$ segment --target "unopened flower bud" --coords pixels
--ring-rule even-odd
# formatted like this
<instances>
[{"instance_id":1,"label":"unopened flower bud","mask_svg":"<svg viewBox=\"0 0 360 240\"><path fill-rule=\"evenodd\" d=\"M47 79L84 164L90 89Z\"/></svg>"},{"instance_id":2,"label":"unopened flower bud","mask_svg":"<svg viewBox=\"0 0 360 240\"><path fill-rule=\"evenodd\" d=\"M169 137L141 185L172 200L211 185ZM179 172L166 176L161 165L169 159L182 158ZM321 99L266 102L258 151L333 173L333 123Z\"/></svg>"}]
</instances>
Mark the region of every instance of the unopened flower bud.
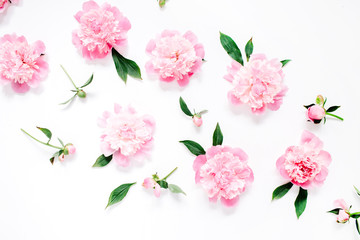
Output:
<instances>
[{"instance_id":1,"label":"unopened flower bud","mask_svg":"<svg viewBox=\"0 0 360 240\"><path fill-rule=\"evenodd\" d=\"M69 143L71 144L67 144L65 147L64 151L65 155L71 155L75 153L76 151L76 149L73 144Z\"/></svg>"},{"instance_id":2,"label":"unopened flower bud","mask_svg":"<svg viewBox=\"0 0 360 240\"><path fill-rule=\"evenodd\" d=\"M59 161L63 162L65 158L65 154L63 153L58 156Z\"/></svg>"},{"instance_id":3,"label":"unopened flower bud","mask_svg":"<svg viewBox=\"0 0 360 240\"><path fill-rule=\"evenodd\" d=\"M82 90L81 90L77 92L78 97L82 98L86 98L86 92Z\"/></svg>"},{"instance_id":4,"label":"unopened flower bud","mask_svg":"<svg viewBox=\"0 0 360 240\"><path fill-rule=\"evenodd\" d=\"M323 107L318 105L314 105L310 107L309 107L307 111L307 117L313 122L317 124L321 122L321 120L325 117L326 113Z\"/></svg>"},{"instance_id":5,"label":"unopened flower bud","mask_svg":"<svg viewBox=\"0 0 360 240\"><path fill-rule=\"evenodd\" d=\"M200 127L201 126L203 122L201 116L197 115L194 115L193 118L193 123L198 127Z\"/></svg>"}]
</instances>

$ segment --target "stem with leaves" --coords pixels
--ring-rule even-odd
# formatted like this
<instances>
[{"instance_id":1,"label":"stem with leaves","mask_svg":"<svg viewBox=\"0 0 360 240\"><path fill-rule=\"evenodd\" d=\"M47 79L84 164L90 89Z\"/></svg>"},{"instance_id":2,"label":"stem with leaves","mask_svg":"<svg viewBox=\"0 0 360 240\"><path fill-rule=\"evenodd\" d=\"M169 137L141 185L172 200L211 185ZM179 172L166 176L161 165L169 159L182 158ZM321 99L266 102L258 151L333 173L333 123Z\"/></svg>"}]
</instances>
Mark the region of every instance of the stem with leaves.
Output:
<instances>
[{"instance_id":1,"label":"stem with leaves","mask_svg":"<svg viewBox=\"0 0 360 240\"><path fill-rule=\"evenodd\" d=\"M63 150L63 147L54 146L54 145L47 143L41 141L37 139L31 135L23 129L20 130L30 137L36 141L44 145L57 149Z\"/></svg>"}]
</instances>

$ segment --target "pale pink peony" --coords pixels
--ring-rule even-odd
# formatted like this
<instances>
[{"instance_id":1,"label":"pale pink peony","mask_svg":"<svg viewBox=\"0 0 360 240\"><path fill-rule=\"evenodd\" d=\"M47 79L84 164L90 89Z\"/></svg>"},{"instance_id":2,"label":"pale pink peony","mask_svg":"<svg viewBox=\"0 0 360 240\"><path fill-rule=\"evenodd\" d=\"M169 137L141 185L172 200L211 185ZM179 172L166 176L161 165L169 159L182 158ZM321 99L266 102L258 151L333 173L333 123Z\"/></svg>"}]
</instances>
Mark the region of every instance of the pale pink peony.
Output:
<instances>
[{"instance_id":1,"label":"pale pink peony","mask_svg":"<svg viewBox=\"0 0 360 240\"><path fill-rule=\"evenodd\" d=\"M32 87L37 87L40 81L46 77L48 72L48 65L43 56L45 52L45 44L41 41L37 41L30 45L23 35L19 37L15 34L9 35L7 34L0 38L0 80L7 83L10 82L12 87L15 92L22 93L27 92Z\"/></svg>"},{"instance_id":2,"label":"pale pink peony","mask_svg":"<svg viewBox=\"0 0 360 240\"><path fill-rule=\"evenodd\" d=\"M161 189L160 185L153 179L151 178L146 178L143 183L142 186L147 189L152 189L154 190L154 194L156 197L160 197Z\"/></svg>"},{"instance_id":3,"label":"pale pink peony","mask_svg":"<svg viewBox=\"0 0 360 240\"><path fill-rule=\"evenodd\" d=\"M131 158L144 154L150 149L153 140L153 136L155 125L153 118L147 115L142 116L138 115L132 107L128 107L127 109L122 109L119 104L115 104L114 113L111 113L107 111L103 113L103 116L99 118L98 123L100 127L104 128L103 134L101 137L101 145L100 145L102 153L106 156L112 155L114 160L121 166L125 167L129 165Z\"/></svg>"},{"instance_id":4,"label":"pale pink peony","mask_svg":"<svg viewBox=\"0 0 360 240\"><path fill-rule=\"evenodd\" d=\"M166 82L177 81L180 86L186 86L189 82L189 78L196 72L200 70L204 56L204 50L203 45L197 42L197 37L190 30L183 35L176 31L164 30L160 36L155 39L150 40L147 46L146 51L151 57L150 61L147 62L146 67L147 73L155 73L159 75L159 79Z\"/></svg>"},{"instance_id":5,"label":"pale pink peony","mask_svg":"<svg viewBox=\"0 0 360 240\"><path fill-rule=\"evenodd\" d=\"M72 144L67 144L65 147L65 148L67 151L68 155L70 155L75 154L76 150L75 146Z\"/></svg>"},{"instance_id":6,"label":"pale pink peony","mask_svg":"<svg viewBox=\"0 0 360 240\"><path fill-rule=\"evenodd\" d=\"M105 3L100 7L95 1L88 1L83 4L83 11L79 11L75 16L76 20L80 23L80 29L73 31L73 42L76 47L81 50L83 57L90 59L103 58L108 55L112 48L120 47L126 44L126 37L127 31L132 27L129 21L117 8Z\"/></svg>"},{"instance_id":7,"label":"pale pink peony","mask_svg":"<svg viewBox=\"0 0 360 240\"><path fill-rule=\"evenodd\" d=\"M201 184L207 193L210 201L216 202L219 198L224 205L229 207L233 206L238 202L240 194L245 191L247 185L254 180L252 169L247 164L247 155L239 148L233 148L217 145L219 146L213 146L207 150L206 154L197 156L194 162L193 167L196 173L195 176L195 182Z\"/></svg>"},{"instance_id":8,"label":"pale pink peony","mask_svg":"<svg viewBox=\"0 0 360 240\"><path fill-rule=\"evenodd\" d=\"M322 106L318 105L314 105L310 107L309 107L306 113L307 113L307 117L313 122L318 122L320 121L324 118L326 114L325 110Z\"/></svg>"},{"instance_id":9,"label":"pale pink peony","mask_svg":"<svg viewBox=\"0 0 360 240\"><path fill-rule=\"evenodd\" d=\"M323 150L323 144L321 140L313 134L305 130L302 135L301 140L300 146L292 146L288 147L284 155L283 155L278 159L276 164L278 169L280 173L285 179L290 180L294 184L300 186L305 189L309 188L314 184L322 184L325 180L328 174L328 170L327 168L330 164L332 159L329 153Z\"/></svg>"},{"instance_id":10,"label":"pale pink peony","mask_svg":"<svg viewBox=\"0 0 360 240\"><path fill-rule=\"evenodd\" d=\"M193 123L196 125L194 126L200 127L202 125L203 121L201 116L199 116L195 115L194 117L193 115Z\"/></svg>"},{"instance_id":11,"label":"pale pink peony","mask_svg":"<svg viewBox=\"0 0 360 240\"><path fill-rule=\"evenodd\" d=\"M223 77L233 84L233 89L228 92L228 99L234 104L248 104L254 113L263 113L266 108L275 111L279 109L283 101L283 97L287 91L287 87L283 83L284 75L282 69L282 65L280 61L276 59L268 60L264 54L252 54L248 63L244 66L234 60L228 70L228 74Z\"/></svg>"},{"instance_id":12,"label":"pale pink peony","mask_svg":"<svg viewBox=\"0 0 360 240\"><path fill-rule=\"evenodd\" d=\"M340 223L345 223L349 220L350 216L349 212L350 208L348 204L342 199L339 199L334 201L334 204L336 208L340 208L341 209L337 217L337 222Z\"/></svg>"}]
</instances>

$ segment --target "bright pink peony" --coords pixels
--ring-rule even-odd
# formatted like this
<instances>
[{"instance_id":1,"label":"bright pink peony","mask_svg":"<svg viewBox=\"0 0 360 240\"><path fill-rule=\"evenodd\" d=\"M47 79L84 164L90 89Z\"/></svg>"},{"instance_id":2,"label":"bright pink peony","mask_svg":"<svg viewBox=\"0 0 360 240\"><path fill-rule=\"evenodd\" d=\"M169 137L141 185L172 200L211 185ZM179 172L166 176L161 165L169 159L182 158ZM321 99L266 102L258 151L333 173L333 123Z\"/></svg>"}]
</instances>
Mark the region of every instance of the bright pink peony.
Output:
<instances>
[{"instance_id":1,"label":"bright pink peony","mask_svg":"<svg viewBox=\"0 0 360 240\"><path fill-rule=\"evenodd\" d=\"M307 116L311 121L316 122L321 121L326 115L325 109L322 106L318 105L314 105L310 107L309 107L307 111Z\"/></svg>"},{"instance_id":2,"label":"bright pink peony","mask_svg":"<svg viewBox=\"0 0 360 240\"><path fill-rule=\"evenodd\" d=\"M19 1L17 0L10 0L12 1L8 0L0 0L0 13L4 12L11 3L16 3Z\"/></svg>"},{"instance_id":3,"label":"bright pink peony","mask_svg":"<svg viewBox=\"0 0 360 240\"><path fill-rule=\"evenodd\" d=\"M342 199L339 199L335 201L334 204L336 208L341 208L337 217L337 222L340 223L345 223L349 220L350 216L349 212L350 208L346 202Z\"/></svg>"},{"instance_id":4,"label":"bright pink peony","mask_svg":"<svg viewBox=\"0 0 360 240\"><path fill-rule=\"evenodd\" d=\"M152 189L154 190L154 194L156 197L160 197L161 192L161 188L160 186L154 179L150 178L146 178L143 183L142 186L147 189Z\"/></svg>"},{"instance_id":5,"label":"bright pink peony","mask_svg":"<svg viewBox=\"0 0 360 240\"><path fill-rule=\"evenodd\" d=\"M284 155L281 156L277 161L276 165L281 174L284 178L290 180L294 184L300 186L305 189L309 188L314 184L322 184L325 180L328 174L328 170L327 168L330 164L332 160L330 154L322 149L323 145L322 141L313 134L307 131L304 131L301 138L301 142L300 146L292 146L288 147Z\"/></svg>"},{"instance_id":6,"label":"bright pink peony","mask_svg":"<svg viewBox=\"0 0 360 240\"><path fill-rule=\"evenodd\" d=\"M190 30L183 35L176 31L166 30L162 32L161 36L154 40L150 40L145 51L150 54L151 58L146 65L146 70L150 73L155 73L159 75L159 79L166 82L170 82L176 80L180 86L184 86L189 83L189 79L195 72L199 71L202 64L202 60L204 57L204 50L203 45L197 42L197 37Z\"/></svg>"},{"instance_id":7,"label":"bright pink peony","mask_svg":"<svg viewBox=\"0 0 360 240\"><path fill-rule=\"evenodd\" d=\"M153 135L155 124L153 118L147 115L143 116L139 116L133 108L122 109L119 104L115 104L114 110L115 114L105 111L98 122L100 127L104 128L103 134L101 137L101 145L100 145L102 153L106 156L112 155L114 160L121 166L125 167L129 165L131 158L144 154L150 149L153 139Z\"/></svg>"},{"instance_id":8,"label":"bright pink peony","mask_svg":"<svg viewBox=\"0 0 360 240\"><path fill-rule=\"evenodd\" d=\"M76 47L81 50L84 57L88 59L105 58L113 47L119 47L126 44L126 36L127 32L131 27L129 20L125 17L122 14L117 8L105 3L100 7L95 1L88 1L83 4L83 11L79 11L75 16L76 20L80 23L80 29L73 31L73 42Z\"/></svg>"},{"instance_id":9,"label":"bright pink peony","mask_svg":"<svg viewBox=\"0 0 360 240\"><path fill-rule=\"evenodd\" d=\"M42 41L37 41L30 45L23 35L19 37L15 34L9 35L7 34L0 38L0 80L6 82L10 82L14 91L20 93L26 92L32 87L37 87L40 81L46 77L48 72L48 64L44 60L45 46Z\"/></svg>"},{"instance_id":10,"label":"bright pink peony","mask_svg":"<svg viewBox=\"0 0 360 240\"><path fill-rule=\"evenodd\" d=\"M195 182L201 184L207 193L210 201L216 202L219 198L225 206L233 206L238 202L240 194L245 191L247 185L254 180L252 169L247 164L247 155L239 148L233 148L217 145L219 146L213 146L207 150L206 154L197 156L194 162L193 167L196 173L195 178Z\"/></svg>"},{"instance_id":11,"label":"bright pink peony","mask_svg":"<svg viewBox=\"0 0 360 240\"><path fill-rule=\"evenodd\" d=\"M268 60L264 54L252 54L248 63L244 66L234 60L228 70L228 74L223 77L233 84L233 89L229 91L228 96L230 101L234 104L248 104L254 113L261 113L265 111L266 107L274 111L278 110L282 102L287 89L283 82L284 75L282 69L282 65L280 61L276 59Z\"/></svg>"}]
</instances>

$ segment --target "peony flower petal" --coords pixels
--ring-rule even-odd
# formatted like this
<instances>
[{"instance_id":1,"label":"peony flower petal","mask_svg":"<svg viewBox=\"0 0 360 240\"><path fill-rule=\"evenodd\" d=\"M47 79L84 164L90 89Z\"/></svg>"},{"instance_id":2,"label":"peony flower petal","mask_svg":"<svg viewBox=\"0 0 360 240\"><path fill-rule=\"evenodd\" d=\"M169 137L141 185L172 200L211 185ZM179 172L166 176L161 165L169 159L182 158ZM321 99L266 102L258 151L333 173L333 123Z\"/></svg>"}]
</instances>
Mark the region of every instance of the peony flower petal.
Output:
<instances>
[{"instance_id":1,"label":"peony flower petal","mask_svg":"<svg viewBox=\"0 0 360 240\"><path fill-rule=\"evenodd\" d=\"M187 85L189 82L189 75L184 75L182 79L178 79L178 81L177 81L179 85L179 86L183 87Z\"/></svg>"},{"instance_id":2,"label":"peony flower petal","mask_svg":"<svg viewBox=\"0 0 360 240\"><path fill-rule=\"evenodd\" d=\"M231 199L226 199L222 197L221 199L221 203L222 202L224 206L228 207L232 207L236 205L239 200L239 196L236 197Z\"/></svg>"},{"instance_id":3,"label":"peony flower petal","mask_svg":"<svg viewBox=\"0 0 360 240\"><path fill-rule=\"evenodd\" d=\"M11 84L13 90L18 93L23 93L27 92L30 88L28 84L26 83L21 84L16 82L17 83L13 82Z\"/></svg>"},{"instance_id":4,"label":"peony flower petal","mask_svg":"<svg viewBox=\"0 0 360 240\"><path fill-rule=\"evenodd\" d=\"M109 146L111 145L105 142L101 142L100 144L100 148L102 153L105 157L107 157L111 155L113 155L116 150L113 149Z\"/></svg>"},{"instance_id":5,"label":"peony flower petal","mask_svg":"<svg viewBox=\"0 0 360 240\"><path fill-rule=\"evenodd\" d=\"M197 42L198 41L196 36L193 32L189 31L188 31L182 36L185 38L190 41L194 46Z\"/></svg>"},{"instance_id":6,"label":"peony flower petal","mask_svg":"<svg viewBox=\"0 0 360 240\"><path fill-rule=\"evenodd\" d=\"M129 166L130 161L129 157L122 155L120 150L119 150L115 152L114 152L113 156L113 160L119 165L123 167L125 167Z\"/></svg>"},{"instance_id":7,"label":"peony flower petal","mask_svg":"<svg viewBox=\"0 0 360 240\"><path fill-rule=\"evenodd\" d=\"M301 145L307 144L311 147L315 149L321 149L323 146L323 142L317 137L312 133L306 130L304 130L302 135L301 138Z\"/></svg>"},{"instance_id":8,"label":"peony flower petal","mask_svg":"<svg viewBox=\"0 0 360 240\"><path fill-rule=\"evenodd\" d=\"M156 197L160 197L161 192L161 188L159 184L156 183L155 186L154 190L154 194Z\"/></svg>"},{"instance_id":9,"label":"peony flower petal","mask_svg":"<svg viewBox=\"0 0 360 240\"><path fill-rule=\"evenodd\" d=\"M343 208L341 209L347 210L349 209L349 205L346 203L344 199L338 199L334 201L334 206L338 208Z\"/></svg>"}]
</instances>

